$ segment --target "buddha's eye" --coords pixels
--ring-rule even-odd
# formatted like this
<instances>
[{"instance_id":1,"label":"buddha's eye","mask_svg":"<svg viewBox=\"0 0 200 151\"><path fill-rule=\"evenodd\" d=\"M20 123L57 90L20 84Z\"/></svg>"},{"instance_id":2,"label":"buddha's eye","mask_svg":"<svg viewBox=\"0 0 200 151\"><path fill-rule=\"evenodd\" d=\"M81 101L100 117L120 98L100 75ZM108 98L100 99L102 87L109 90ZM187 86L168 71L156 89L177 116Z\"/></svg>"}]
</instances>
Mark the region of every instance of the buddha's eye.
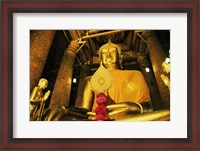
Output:
<instances>
[{"instance_id":1,"label":"buddha's eye","mask_svg":"<svg viewBox=\"0 0 200 151\"><path fill-rule=\"evenodd\" d=\"M116 52L118 50L116 48L113 48L109 49L109 52Z\"/></svg>"},{"instance_id":2,"label":"buddha's eye","mask_svg":"<svg viewBox=\"0 0 200 151\"><path fill-rule=\"evenodd\" d=\"M105 54L109 51L107 49L103 49L101 53L104 54Z\"/></svg>"}]
</instances>

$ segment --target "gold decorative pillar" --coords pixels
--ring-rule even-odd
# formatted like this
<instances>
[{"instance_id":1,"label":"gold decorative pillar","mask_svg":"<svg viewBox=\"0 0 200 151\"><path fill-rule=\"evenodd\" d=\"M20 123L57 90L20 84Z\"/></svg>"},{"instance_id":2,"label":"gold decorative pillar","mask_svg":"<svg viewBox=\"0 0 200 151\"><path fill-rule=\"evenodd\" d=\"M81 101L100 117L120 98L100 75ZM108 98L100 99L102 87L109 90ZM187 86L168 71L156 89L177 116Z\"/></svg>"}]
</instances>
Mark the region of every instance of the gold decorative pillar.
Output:
<instances>
[{"instance_id":1,"label":"gold decorative pillar","mask_svg":"<svg viewBox=\"0 0 200 151\"><path fill-rule=\"evenodd\" d=\"M79 46L78 42L74 41L71 41L68 47L65 51L61 62L58 74L56 80L52 95L50 103L50 107L54 106L55 105L67 106L69 105L71 89L72 78L74 61L75 59L76 53L79 47Z\"/></svg>"},{"instance_id":2,"label":"gold decorative pillar","mask_svg":"<svg viewBox=\"0 0 200 151\"><path fill-rule=\"evenodd\" d=\"M168 88L163 82L160 76L162 74L164 74L164 72L161 65L165 61L166 55L165 57L164 51L157 37L154 32L155 31L150 31L147 30L143 31L141 35L143 36L146 41L147 48L149 53L152 65L152 67L154 71L155 76L158 86L160 92L161 98L165 106L165 107L169 107L170 101L170 93Z\"/></svg>"},{"instance_id":3,"label":"gold decorative pillar","mask_svg":"<svg viewBox=\"0 0 200 151\"><path fill-rule=\"evenodd\" d=\"M50 50L53 39L54 38L55 30L36 30L31 32L30 43L30 92L32 92L32 90L37 84L38 83L42 73L49 51Z\"/></svg>"}]
</instances>

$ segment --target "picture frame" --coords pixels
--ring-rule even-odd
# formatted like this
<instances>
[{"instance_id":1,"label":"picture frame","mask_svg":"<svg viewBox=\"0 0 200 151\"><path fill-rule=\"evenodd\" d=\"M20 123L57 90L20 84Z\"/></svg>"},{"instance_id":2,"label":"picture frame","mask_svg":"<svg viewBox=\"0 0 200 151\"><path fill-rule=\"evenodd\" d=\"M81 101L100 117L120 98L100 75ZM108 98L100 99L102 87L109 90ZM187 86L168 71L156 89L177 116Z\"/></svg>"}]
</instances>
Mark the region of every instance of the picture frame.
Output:
<instances>
[{"instance_id":1,"label":"picture frame","mask_svg":"<svg viewBox=\"0 0 200 151\"><path fill-rule=\"evenodd\" d=\"M198 79L199 73L199 68L198 64L199 58L199 26L199 0L183 0L169 1L165 0L161 1L156 0L146 1L148 0L139 1L135 0L131 1L113 1L105 2L96 1L94 2L87 0L75 2L71 1L45 1L39 2L23 1L17 0L19 1L3 1L1 4L2 9L1 24L1 61L2 59L1 68L1 124L1 150L20 150L24 149L43 150L47 149L56 150L125 150L177 150L199 150L200 148L198 136L199 134L199 109L198 111L199 103L198 104L199 96L199 83ZM13 26L13 15L16 13L146 13L144 14L153 13L187 13L187 44L187 98L187 121L188 119L187 128L187 138L13 138L13 119L14 109L13 102L14 98L13 97L13 50L14 46L13 41L13 33L15 29Z\"/></svg>"}]
</instances>

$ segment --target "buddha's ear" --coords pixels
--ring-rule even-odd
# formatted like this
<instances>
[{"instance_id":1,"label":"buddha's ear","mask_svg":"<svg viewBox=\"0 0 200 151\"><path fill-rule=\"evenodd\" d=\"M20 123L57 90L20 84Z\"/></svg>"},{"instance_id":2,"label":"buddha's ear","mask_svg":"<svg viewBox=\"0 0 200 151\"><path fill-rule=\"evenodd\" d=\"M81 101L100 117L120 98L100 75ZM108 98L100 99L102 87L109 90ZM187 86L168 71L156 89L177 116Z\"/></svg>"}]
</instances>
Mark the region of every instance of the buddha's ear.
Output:
<instances>
[{"instance_id":1,"label":"buddha's ear","mask_svg":"<svg viewBox=\"0 0 200 151\"><path fill-rule=\"evenodd\" d=\"M123 55L121 54L119 58L119 64L121 69L123 69Z\"/></svg>"},{"instance_id":2,"label":"buddha's ear","mask_svg":"<svg viewBox=\"0 0 200 151\"><path fill-rule=\"evenodd\" d=\"M97 54L100 55L98 57L99 63L102 61L101 50L100 48Z\"/></svg>"},{"instance_id":3,"label":"buddha's ear","mask_svg":"<svg viewBox=\"0 0 200 151\"><path fill-rule=\"evenodd\" d=\"M102 65L103 64L101 59L100 61L99 59L99 64Z\"/></svg>"}]
</instances>

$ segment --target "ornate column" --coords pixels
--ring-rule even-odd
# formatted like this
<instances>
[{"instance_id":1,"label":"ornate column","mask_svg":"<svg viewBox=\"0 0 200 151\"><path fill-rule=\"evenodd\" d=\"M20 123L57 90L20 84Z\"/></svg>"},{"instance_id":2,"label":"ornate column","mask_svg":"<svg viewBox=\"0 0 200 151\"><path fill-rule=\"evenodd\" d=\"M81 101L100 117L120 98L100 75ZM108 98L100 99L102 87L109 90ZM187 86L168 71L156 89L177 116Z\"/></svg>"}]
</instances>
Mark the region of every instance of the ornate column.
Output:
<instances>
[{"instance_id":1,"label":"ornate column","mask_svg":"<svg viewBox=\"0 0 200 151\"><path fill-rule=\"evenodd\" d=\"M151 101L153 106L154 111L157 110L165 108L163 106L163 105L160 94L158 87L152 67L150 63L145 55L139 55L137 58L141 71L143 74L145 78L147 84L149 88L151 97Z\"/></svg>"},{"instance_id":2,"label":"ornate column","mask_svg":"<svg viewBox=\"0 0 200 151\"><path fill-rule=\"evenodd\" d=\"M55 30L35 30L37 31L32 31L30 39L30 92L32 92L32 90L38 83L42 73L49 51L50 50L53 39L54 38Z\"/></svg>"},{"instance_id":3,"label":"ornate column","mask_svg":"<svg viewBox=\"0 0 200 151\"><path fill-rule=\"evenodd\" d=\"M54 87L50 103L50 107L54 106L55 105L67 106L69 105L71 89L72 78L74 61L75 59L76 53L79 46L78 42L74 41L71 41L68 47L65 51L61 62L59 70Z\"/></svg>"},{"instance_id":4,"label":"ornate column","mask_svg":"<svg viewBox=\"0 0 200 151\"><path fill-rule=\"evenodd\" d=\"M146 41L147 48L149 53L152 65L152 67L154 71L155 77L157 82L161 97L162 100L165 105L165 106L169 106L170 98L170 93L168 88L163 82L160 76L162 75L160 74L164 74L164 72L162 68L162 64L165 60L166 56L165 57L164 51L158 39L153 31L147 31L147 30L142 32L142 36Z\"/></svg>"}]
</instances>

